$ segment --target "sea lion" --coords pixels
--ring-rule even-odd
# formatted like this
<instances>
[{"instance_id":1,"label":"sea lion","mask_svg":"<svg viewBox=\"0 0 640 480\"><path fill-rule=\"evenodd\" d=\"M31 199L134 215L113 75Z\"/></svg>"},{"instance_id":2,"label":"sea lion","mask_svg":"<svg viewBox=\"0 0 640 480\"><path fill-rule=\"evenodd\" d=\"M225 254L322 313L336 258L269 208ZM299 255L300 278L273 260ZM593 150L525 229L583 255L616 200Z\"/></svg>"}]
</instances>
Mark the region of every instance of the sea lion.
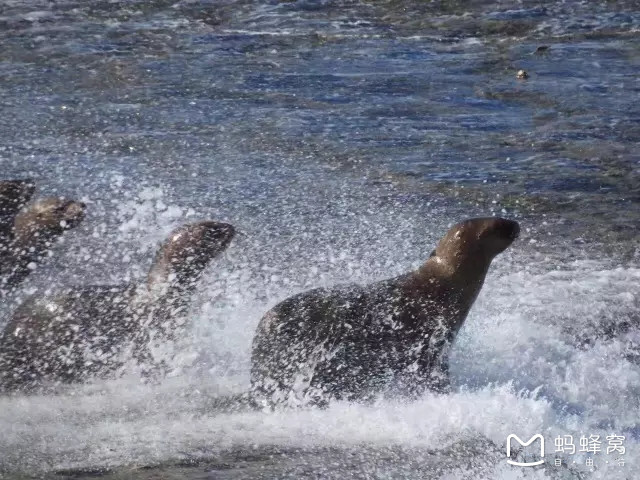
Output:
<instances>
[{"instance_id":1,"label":"sea lion","mask_svg":"<svg viewBox=\"0 0 640 480\"><path fill-rule=\"evenodd\" d=\"M140 362L150 362L148 347L152 334L157 334L159 339L170 339L178 327L177 318L183 312L199 278L209 262L227 248L235 233L233 226L225 223L205 221L182 226L173 231L160 248L150 269L146 283L140 285L92 286L67 288L44 296L32 296L17 309L0 336L0 390L29 390L50 383L68 383L85 381L91 377L111 374L132 356Z\"/></svg>"},{"instance_id":2,"label":"sea lion","mask_svg":"<svg viewBox=\"0 0 640 480\"><path fill-rule=\"evenodd\" d=\"M382 394L415 397L427 390L442 392L448 391L448 350L480 290L491 262L495 256L505 250L519 235L518 222L500 218L475 218L458 223L450 229L424 264L416 270L394 278L363 286L353 285L316 289L293 296L278 304L261 319L253 341L251 361L251 396L258 405L273 407L277 405L291 406L308 404L323 405L332 400L367 401Z\"/></svg>"},{"instance_id":3,"label":"sea lion","mask_svg":"<svg viewBox=\"0 0 640 480\"><path fill-rule=\"evenodd\" d=\"M35 190L35 185L33 181L29 179L17 179L15 180L6 180L0 181L0 257L7 249L12 233L15 217L19 211L31 198Z\"/></svg>"},{"instance_id":4,"label":"sea lion","mask_svg":"<svg viewBox=\"0 0 640 480\"><path fill-rule=\"evenodd\" d=\"M78 225L84 217L85 207L84 203L62 198L45 198L28 205L16 214L4 253L0 258L0 296L14 288L26 278L34 267L48 252L54 241L66 231L71 229Z\"/></svg>"}]
</instances>

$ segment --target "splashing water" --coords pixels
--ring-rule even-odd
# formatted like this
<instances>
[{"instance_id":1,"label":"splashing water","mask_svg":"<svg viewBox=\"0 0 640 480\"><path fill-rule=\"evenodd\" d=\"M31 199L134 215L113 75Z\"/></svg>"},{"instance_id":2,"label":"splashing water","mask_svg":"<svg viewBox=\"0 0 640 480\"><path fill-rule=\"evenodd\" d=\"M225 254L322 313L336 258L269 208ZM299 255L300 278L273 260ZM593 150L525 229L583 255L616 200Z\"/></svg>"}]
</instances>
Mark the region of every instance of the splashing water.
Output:
<instances>
[{"instance_id":1,"label":"splashing water","mask_svg":"<svg viewBox=\"0 0 640 480\"><path fill-rule=\"evenodd\" d=\"M53 393L0 397L0 477L104 474L107 478L202 477L208 472L218 478L410 478L473 479L636 478L640 462L639 259L637 237L637 101L638 13L632 2L546 2L531 8L522 3L405 2L400 10L394 2L88 2L19 0L0 6L2 102L0 161L3 178L32 176L41 195L65 195L87 203L87 220L53 247L52 254L0 308L0 326L25 296L65 285L118 284L142 281L159 241L178 224L207 218L230 222L242 232L227 251L208 268L192 300L185 336L155 353L169 360L169 375L153 384L136 375L59 388ZM324 410L258 412L232 408L223 400L247 390L252 335L261 315L284 297L313 287L385 279L420 265L449 225L468 216L496 214L517 218L524 227L522 238L497 259L452 351L451 369L456 392L446 396L428 395L412 403L382 401L369 406L337 403ZM511 432L525 439L538 432L546 438L546 464L540 468L519 468L506 464L505 443ZM580 436L601 435L603 452L558 454L553 439L572 434L578 451ZM606 450L606 435L625 435L624 467ZM526 84L513 78L520 67L531 72ZM544 55L534 53L542 42L551 46ZM602 335L609 325L621 326L613 335Z\"/></svg>"}]
</instances>

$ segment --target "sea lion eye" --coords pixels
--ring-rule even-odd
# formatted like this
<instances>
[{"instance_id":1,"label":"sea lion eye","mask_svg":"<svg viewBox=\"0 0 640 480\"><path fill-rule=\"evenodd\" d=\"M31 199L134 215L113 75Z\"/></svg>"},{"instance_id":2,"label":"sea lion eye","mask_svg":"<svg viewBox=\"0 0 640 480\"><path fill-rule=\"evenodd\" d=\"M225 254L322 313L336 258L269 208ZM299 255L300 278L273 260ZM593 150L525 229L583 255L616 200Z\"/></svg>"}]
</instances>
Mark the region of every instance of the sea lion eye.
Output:
<instances>
[{"instance_id":1,"label":"sea lion eye","mask_svg":"<svg viewBox=\"0 0 640 480\"><path fill-rule=\"evenodd\" d=\"M432 257L436 256L436 250L434 249L429 256L430 257Z\"/></svg>"}]
</instances>

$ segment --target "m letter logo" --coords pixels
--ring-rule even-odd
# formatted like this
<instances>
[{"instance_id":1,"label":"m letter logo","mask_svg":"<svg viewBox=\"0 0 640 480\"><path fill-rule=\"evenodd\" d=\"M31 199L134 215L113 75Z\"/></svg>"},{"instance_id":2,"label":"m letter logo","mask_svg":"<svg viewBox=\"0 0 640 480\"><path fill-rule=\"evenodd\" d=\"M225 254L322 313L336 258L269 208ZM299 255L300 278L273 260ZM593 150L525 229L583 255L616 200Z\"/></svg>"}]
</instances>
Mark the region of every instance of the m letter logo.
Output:
<instances>
[{"instance_id":1,"label":"m letter logo","mask_svg":"<svg viewBox=\"0 0 640 480\"><path fill-rule=\"evenodd\" d=\"M507 463L517 466L533 466L540 465L544 463L544 438L541 434L537 434L530 438L527 442L523 442L518 436L514 434L510 434L507 438L506 454L508 459ZM514 439L522 446L525 447L533 443L535 440L540 439L540 455L541 459L539 461L531 462L517 462L510 459L511 449L511 440Z\"/></svg>"}]
</instances>

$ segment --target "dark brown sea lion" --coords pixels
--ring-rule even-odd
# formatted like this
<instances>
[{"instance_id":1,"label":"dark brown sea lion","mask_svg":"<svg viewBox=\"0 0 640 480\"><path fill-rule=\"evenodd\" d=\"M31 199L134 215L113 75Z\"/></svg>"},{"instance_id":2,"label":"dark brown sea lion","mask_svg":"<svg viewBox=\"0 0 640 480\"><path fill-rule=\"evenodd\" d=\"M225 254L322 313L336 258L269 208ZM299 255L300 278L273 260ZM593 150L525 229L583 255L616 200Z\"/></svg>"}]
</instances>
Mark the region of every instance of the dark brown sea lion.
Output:
<instances>
[{"instance_id":1,"label":"dark brown sea lion","mask_svg":"<svg viewBox=\"0 0 640 480\"><path fill-rule=\"evenodd\" d=\"M322 405L331 400L366 401L382 394L415 397L427 390L443 392L448 390L448 350L480 290L491 262L495 256L505 250L519 235L518 222L499 218L476 218L454 225L439 243L429 259L417 270L391 279L364 286L353 285L313 290L296 295L278 304L261 319L253 342L251 374L252 398L262 406L314 404Z\"/></svg>"},{"instance_id":2,"label":"dark brown sea lion","mask_svg":"<svg viewBox=\"0 0 640 480\"><path fill-rule=\"evenodd\" d=\"M35 190L35 183L29 179L17 179L15 180L6 180L0 181L0 256L5 252L8 246L12 233L15 217L21 208L29 201Z\"/></svg>"},{"instance_id":3,"label":"dark brown sea lion","mask_svg":"<svg viewBox=\"0 0 640 480\"><path fill-rule=\"evenodd\" d=\"M45 198L28 205L15 215L13 226L4 254L0 258L0 296L14 288L23 281L48 252L54 241L66 231L71 229L78 225L84 217L85 204L64 198Z\"/></svg>"},{"instance_id":4,"label":"dark brown sea lion","mask_svg":"<svg viewBox=\"0 0 640 480\"><path fill-rule=\"evenodd\" d=\"M80 382L97 375L111 374L132 356L142 362L149 361L147 348L152 334L163 340L171 338L177 327L176 320L185 309L197 282L208 263L227 248L235 233L234 228L228 224L208 221L183 226L173 231L161 247L150 270L146 284L134 285L72 287L45 296L32 296L18 308L0 336L0 390L28 390L46 384Z\"/></svg>"}]
</instances>

